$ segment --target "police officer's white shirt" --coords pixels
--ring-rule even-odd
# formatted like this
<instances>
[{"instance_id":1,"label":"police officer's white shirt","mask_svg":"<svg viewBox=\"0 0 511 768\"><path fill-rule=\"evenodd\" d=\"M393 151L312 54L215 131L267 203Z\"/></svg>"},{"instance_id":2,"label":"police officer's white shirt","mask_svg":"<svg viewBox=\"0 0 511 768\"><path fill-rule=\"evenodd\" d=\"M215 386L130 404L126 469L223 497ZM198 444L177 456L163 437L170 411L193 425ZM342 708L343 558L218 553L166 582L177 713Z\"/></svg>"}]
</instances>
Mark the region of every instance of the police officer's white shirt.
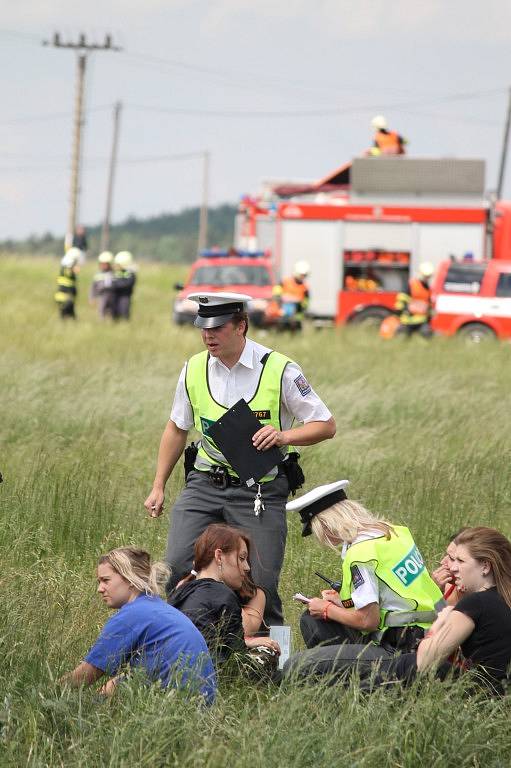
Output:
<instances>
[{"instance_id":1,"label":"police officer's white shirt","mask_svg":"<svg viewBox=\"0 0 511 768\"><path fill-rule=\"evenodd\" d=\"M242 398L248 401L255 395L261 373L261 360L265 354L270 353L270 349L247 338L244 349L237 363L230 369L217 358L210 355L208 362L209 382L212 396L218 402L229 408ZM331 413L306 380L299 366L295 363L289 363L285 368L282 383L281 420L283 430L289 429L294 420L303 423L315 421L326 421L331 417ZM193 413L185 387L186 363L179 376L170 417L179 429L188 430L194 426Z\"/></svg>"},{"instance_id":2,"label":"police officer's white shirt","mask_svg":"<svg viewBox=\"0 0 511 768\"><path fill-rule=\"evenodd\" d=\"M407 611L411 609L415 609L416 605L412 600L407 600L398 595L376 576L374 565L370 563L362 564L355 563L358 570L351 594L355 609L360 609L372 603L378 603L383 611ZM352 544L383 536L382 531L369 531L359 534ZM341 553L343 560L350 545L344 544Z\"/></svg>"}]
</instances>

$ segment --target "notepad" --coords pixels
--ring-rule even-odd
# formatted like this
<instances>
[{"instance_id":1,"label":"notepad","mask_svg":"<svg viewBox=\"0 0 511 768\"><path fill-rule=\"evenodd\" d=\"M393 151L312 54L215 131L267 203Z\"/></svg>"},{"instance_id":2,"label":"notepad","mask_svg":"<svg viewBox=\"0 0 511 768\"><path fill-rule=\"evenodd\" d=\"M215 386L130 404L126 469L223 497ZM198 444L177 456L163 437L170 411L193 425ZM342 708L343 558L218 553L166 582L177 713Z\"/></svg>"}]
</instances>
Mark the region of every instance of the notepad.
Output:
<instances>
[{"instance_id":1,"label":"notepad","mask_svg":"<svg viewBox=\"0 0 511 768\"><path fill-rule=\"evenodd\" d=\"M256 483L284 459L280 450L275 446L265 451L261 451L254 447L252 440L253 435L263 426L254 414L244 399L240 399L236 404L231 407L228 411L209 427L208 432L220 450L239 477L249 487Z\"/></svg>"}]
</instances>

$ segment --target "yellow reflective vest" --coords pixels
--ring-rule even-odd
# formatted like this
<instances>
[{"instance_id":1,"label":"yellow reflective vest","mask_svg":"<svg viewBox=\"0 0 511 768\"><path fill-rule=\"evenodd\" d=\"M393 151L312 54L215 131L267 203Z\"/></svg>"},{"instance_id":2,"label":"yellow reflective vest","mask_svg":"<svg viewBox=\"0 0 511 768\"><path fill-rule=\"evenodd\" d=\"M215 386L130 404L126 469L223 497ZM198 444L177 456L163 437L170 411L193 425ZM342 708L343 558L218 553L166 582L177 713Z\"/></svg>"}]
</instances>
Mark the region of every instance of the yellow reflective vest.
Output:
<instances>
[{"instance_id":1,"label":"yellow reflective vest","mask_svg":"<svg viewBox=\"0 0 511 768\"><path fill-rule=\"evenodd\" d=\"M57 303L63 303L75 299L77 291L76 286L76 275L73 269L68 267L62 267L57 278L57 290L53 297Z\"/></svg>"},{"instance_id":2,"label":"yellow reflective vest","mask_svg":"<svg viewBox=\"0 0 511 768\"><path fill-rule=\"evenodd\" d=\"M209 385L208 367L209 353L205 350L193 356L187 363L185 381L187 394L192 407L195 427L201 436L198 452L194 467L201 471L207 471L213 466L225 467L230 475L237 476L225 457L208 434L209 426L226 413L229 407L216 401L212 396ZM270 424L281 431L280 410L280 399L282 379L286 366L291 360L280 353L273 350L263 357L260 377L254 396L247 403L262 425ZM274 468L269 474L262 478L259 482L268 482L276 476L278 468ZM289 446L281 449L285 453L294 449Z\"/></svg>"},{"instance_id":3,"label":"yellow reflective vest","mask_svg":"<svg viewBox=\"0 0 511 768\"><path fill-rule=\"evenodd\" d=\"M376 576L400 597L409 601L413 604L410 610L396 611L387 611L380 607L380 617L379 630L383 631L392 626L402 626L414 625L428 628L436 617L436 606L443 607L442 593L429 574L419 551L408 528L403 526L392 526L393 531L389 540L383 535L356 543L349 547L343 560L343 577L340 598L345 607L353 607L351 595L356 587L357 574L356 565L371 565L374 569Z\"/></svg>"}]
</instances>

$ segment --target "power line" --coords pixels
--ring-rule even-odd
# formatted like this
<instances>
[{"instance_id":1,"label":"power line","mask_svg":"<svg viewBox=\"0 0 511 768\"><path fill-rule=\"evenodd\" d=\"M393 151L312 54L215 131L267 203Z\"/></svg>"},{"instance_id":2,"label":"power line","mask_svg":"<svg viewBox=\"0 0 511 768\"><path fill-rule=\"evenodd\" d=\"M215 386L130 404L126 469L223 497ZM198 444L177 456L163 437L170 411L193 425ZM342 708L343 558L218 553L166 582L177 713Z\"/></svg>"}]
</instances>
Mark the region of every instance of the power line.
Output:
<instances>
[{"instance_id":1,"label":"power line","mask_svg":"<svg viewBox=\"0 0 511 768\"><path fill-rule=\"evenodd\" d=\"M39 43L40 39L39 35L32 33L17 31L16 30L2 29L0 27L0 35L2 35L20 38L31 40L35 42Z\"/></svg>"},{"instance_id":2,"label":"power line","mask_svg":"<svg viewBox=\"0 0 511 768\"><path fill-rule=\"evenodd\" d=\"M132 110L154 112L161 114L184 115L198 117L225 117L245 119L250 118L261 118L265 119L274 118L319 117L335 116L382 110L401 110L412 107L420 107L481 98L506 92L506 88L446 95L431 99L411 102L397 102L393 104L382 105L375 104L323 109L277 110L216 110L185 108L171 108L132 104L128 105Z\"/></svg>"},{"instance_id":3,"label":"power line","mask_svg":"<svg viewBox=\"0 0 511 768\"><path fill-rule=\"evenodd\" d=\"M118 164L126 165L147 164L165 162L177 162L192 159L204 159L205 151L194 151L177 154L168 154L151 156L131 157L119 157ZM56 171L61 167L69 162L69 158L63 157L56 158L57 163L52 163L48 166L4 166L0 168L3 172L34 171L41 171L45 172L54 170ZM110 158L106 157L88 157L85 165L88 170L101 170Z\"/></svg>"},{"instance_id":4,"label":"power line","mask_svg":"<svg viewBox=\"0 0 511 768\"><path fill-rule=\"evenodd\" d=\"M275 117L283 118L288 117L317 117L353 114L378 110L385 111L392 110L405 111L410 107L419 107L450 102L476 99L499 95L507 92L507 87L503 87L489 90L445 95L434 99L417 102L404 102L384 105L380 104L353 106L342 108L260 111L230 110L216 110L181 108L169 108L132 104L127 106L136 111L156 112L163 114L178 114L201 117L205 116L220 117L260 117L264 118ZM0 125L10 125L72 117L72 112L57 112L51 113L22 116L5 120L0 120ZM112 104L106 104L86 109L88 114L112 109ZM437 118L443 116L433 113L429 115L422 113L426 116ZM497 122L480 120L477 122L492 124L497 124ZM454 117L444 116L448 119L457 119Z\"/></svg>"},{"instance_id":5,"label":"power line","mask_svg":"<svg viewBox=\"0 0 511 768\"><path fill-rule=\"evenodd\" d=\"M74 113L70 112L53 112L55 113L50 113L31 115L22 116L5 120L0 120L0 125L10 125L28 123L43 121L50 121L55 119L72 118ZM111 109L112 105L108 104L109 105L102 105L87 109L87 114Z\"/></svg>"}]
</instances>

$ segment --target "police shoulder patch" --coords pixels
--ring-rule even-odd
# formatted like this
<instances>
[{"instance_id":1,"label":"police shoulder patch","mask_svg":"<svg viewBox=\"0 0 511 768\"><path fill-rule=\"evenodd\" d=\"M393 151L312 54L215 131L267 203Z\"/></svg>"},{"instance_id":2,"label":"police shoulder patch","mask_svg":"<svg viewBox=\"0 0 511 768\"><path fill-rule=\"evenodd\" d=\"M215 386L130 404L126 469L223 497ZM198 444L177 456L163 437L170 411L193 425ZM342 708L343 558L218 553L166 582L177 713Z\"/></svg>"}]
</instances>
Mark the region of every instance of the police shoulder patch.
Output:
<instances>
[{"instance_id":1,"label":"police shoulder patch","mask_svg":"<svg viewBox=\"0 0 511 768\"><path fill-rule=\"evenodd\" d=\"M313 390L303 374L301 374L294 379L294 384L295 383L300 393L303 397L307 396Z\"/></svg>"},{"instance_id":2,"label":"police shoulder patch","mask_svg":"<svg viewBox=\"0 0 511 768\"><path fill-rule=\"evenodd\" d=\"M351 573L353 588L355 590L357 589L365 583L365 581L357 565L351 565Z\"/></svg>"}]
</instances>

